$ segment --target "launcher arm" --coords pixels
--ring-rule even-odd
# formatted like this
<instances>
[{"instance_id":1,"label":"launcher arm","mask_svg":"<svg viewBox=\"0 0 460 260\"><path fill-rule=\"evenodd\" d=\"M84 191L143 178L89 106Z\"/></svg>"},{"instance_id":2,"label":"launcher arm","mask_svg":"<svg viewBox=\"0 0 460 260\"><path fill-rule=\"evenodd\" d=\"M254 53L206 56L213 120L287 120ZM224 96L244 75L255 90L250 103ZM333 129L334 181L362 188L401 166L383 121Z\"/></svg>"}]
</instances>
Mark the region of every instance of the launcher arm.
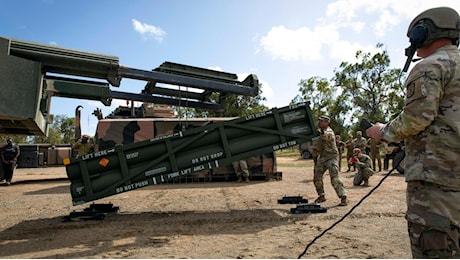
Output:
<instances>
[{"instance_id":1,"label":"launcher arm","mask_svg":"<svg viewBox=\"0 0 460 260\"><path fill-rule=\"evenodd\" d=\"M259 83L256 75L249 75L244 81L238 81L235 74L168 62L151 71L120 66L118 57L86 52L55 46L0 37L0 94L2 101L0 105L0 134L35 135L47 135L49 125L52 121L52 117L49 113L51 101L51 97L55 96L91 100L99 100L105 105L110 105L112 98L191 107L214 110L220 110L224 108L225 97L229 94L256 96L259 92ZM123 78L127 78L148 81L142 93L129 93L110 90L110 86L119 87ZM219 94L215 102L209 98L214 93ZM25 97L22 93L29 93Z\"/></svg>"}]
</instances>

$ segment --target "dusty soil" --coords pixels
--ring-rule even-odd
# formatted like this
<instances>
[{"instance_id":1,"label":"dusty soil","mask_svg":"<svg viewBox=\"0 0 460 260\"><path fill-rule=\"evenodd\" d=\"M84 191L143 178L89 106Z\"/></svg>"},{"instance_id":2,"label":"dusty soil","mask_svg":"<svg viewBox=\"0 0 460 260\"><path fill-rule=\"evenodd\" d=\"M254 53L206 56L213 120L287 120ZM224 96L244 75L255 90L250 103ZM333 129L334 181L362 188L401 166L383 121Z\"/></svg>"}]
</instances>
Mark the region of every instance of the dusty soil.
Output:
<instances>
[{"instance_id":1,"label":"dusty soil","mask_svg":"<svg viewBox=\"0 0 460 260\"><path fill-rule=\"evenodd\" d=\"M62 220L73 211L81 211L91 203L72 207L69 185L63 167L45 168L16 169L13 186L0 185L0 258L272 258L297 258L311 241L349 212L387 173L382 171L371 177L370 187L353 187L352 182L353 173L340 173L350 200L349 206L338 207L339 200L330 184L329 175L325 175L326 201L320 205L327 209L327 213L291 214L289 210L297 205L277 203L284 196L302 196L312 202L317 198L312 180L312 168L307 166L308 161L292 158L278 158L278 168L283 174L282 181L267 181L259 180L241 184L228 182L167 184L151 186L99 200L95 203L112 203L120 209L117 213L108 213L104 220L93 220L85 221L78 219L68 222ZM404 214L406 209L405 200L405 183L402 174L392 174L366 199L343 220L312 244L301 258L411 258Z\"/></svg>"}]
</instances>

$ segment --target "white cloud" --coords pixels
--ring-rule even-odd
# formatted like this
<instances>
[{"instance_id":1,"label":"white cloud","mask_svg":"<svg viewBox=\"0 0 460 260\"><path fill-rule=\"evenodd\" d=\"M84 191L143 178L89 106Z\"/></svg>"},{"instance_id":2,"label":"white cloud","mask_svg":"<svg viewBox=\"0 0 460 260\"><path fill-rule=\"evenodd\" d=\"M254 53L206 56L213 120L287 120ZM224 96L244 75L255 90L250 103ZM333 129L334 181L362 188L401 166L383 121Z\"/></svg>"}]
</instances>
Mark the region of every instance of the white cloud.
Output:
<instances>
[{"instance_id":1,"label":"white cloud","mask_svg":"<svg viewBox=\"0 0 460 260\"><path fill-rule=\"evenodd\" d=\"M141 22L135 19L132 19L132 23L135 31L141 34L142 35L153 36L156 41L161 42L166 34L166 32L159 27L153 26L155 25L150 25L145 23L141 23Z\"/></svg>"},{"instance_id":2,"label":"white cloud","mask_svg":"<svg viewBox=\"0 0 460 260\"><path fill-rule=\"evenodd\" d=\"M262 92L262 96L266 98L268 100L272 99L274 96L274 91L272 87L267 82L263 80L259 80L259 82L261 85Z\"/></svg>"},{"instance_id":3,"label":"white cloud","mask_svg":"<svg viewBox=\"0 0 460 260\"><path fill-rule=\"evenodd\" d=\"M342 0L341 0L328 4L326 12L326 17L330 18L332 17L337 21L341 23L343 22L350 21L356 16L355 9L356 11L356 6L355 6L358 2L359 1L351 2L346 1Z\"/></svg>"},{"instance_id":4,"label":"white cloud","mask_svg":"<svg viewBox=\"0 0 460 260\"><path fill-rule=\"evenodd\" d=\"M381 37L385 36L386 32L390 30L388 29L397 26L400 22L400 15L398 15L388 10L385 10L381 15L378 21L377 21L374 26L376 35Z\"/></svg>"},{"instance_id":5,"label":"white cloud","mask_svg":"<svg viewBox=\"0 0 460 260\"><path fill-rule=\"evenodd\" d=\"M322 45L322 39L318 39L322 32L315 32L306 27L304 27L294 30L287 29L283 26L278 26L272 28L267 35L262 37L260 41L261 47L267 52L272 55L273 59L279 59L287 61L306 60L318 60L322 58L320 53Z\"/></svg>"},{"instance_id":6,"label":"white cloud","mask_svg":"<svg viewBox=\"0 0 460 260\"><path fill-rule=\"evenodd\" d=\"M383 37L394 28L404 21L408 26L408 21L412 20L417 14L429 8L441 6L448 6L458 10L460 7L460 2L457 0L439 0L435 1L429 0L415 0L409 1L393 0L379 1L357 0L338 0L328 5L326 12L326 18L322 21L332 21L344 27L352 28L353 23L364 22L359 19L366 19L368 24L374 30L376 37Z\"/></svg>"},{"instance_id":7,"label":"white cloud","mask_svg":"<svg viewBox=\"0 0 460 260\"><path fill-rule=\"evenodd\" d=\"M356 42L352 43L345 41L338 41L331 45L330 48L330 52L329 54L331 58L334 58L338 60L346 62L353 63L357 62L357 60L355 56L357 51L361 50L366 53L369 53L374 54L380 51L374 47L376 46L370 45L364 46Z\"/></svg>"},{"instance_id":8,"label":"white cloud","mask_svg":"<svg viewBox=\"0 0 460 260\"><path fill-rule=\"evenodd\" d=\"M381 39L386 39L386 35L403 22L408 24L415 16L424 10L438 6L449 6L455 9L460 9L460 0L439 0L435 2L428 0L403 1L399 0L373 1L363 0L339 0L328 4L324 18L320 19L312 27L286 28L283 24L272 27L270 31L260 38L258 47L274 59L280 59L286 61L314 61L322 59L328 53L329 57L342 61L354 60L354 56L357 50L369 51L373 52L375 49L374 45ZM361 39L366 39L375 37L372 45L365 46L358 42ZM357 41L346 41L344 37L357 37ZM354 36L348 35L346 29L356 32ZM362 35L366 29L375 35Z\"/></svg>"},{"instance_id":9,"label":"white cloud","mask_svg":"<svg viewBox=\"0 0 460 260\"><path fill-rule=\"evenodd\" d=\"M364 28L365 27L365 23L363 22L354 22L350 24L352 30L356 32L356 33L360 33Z\"/></svg>"}]
</instances>

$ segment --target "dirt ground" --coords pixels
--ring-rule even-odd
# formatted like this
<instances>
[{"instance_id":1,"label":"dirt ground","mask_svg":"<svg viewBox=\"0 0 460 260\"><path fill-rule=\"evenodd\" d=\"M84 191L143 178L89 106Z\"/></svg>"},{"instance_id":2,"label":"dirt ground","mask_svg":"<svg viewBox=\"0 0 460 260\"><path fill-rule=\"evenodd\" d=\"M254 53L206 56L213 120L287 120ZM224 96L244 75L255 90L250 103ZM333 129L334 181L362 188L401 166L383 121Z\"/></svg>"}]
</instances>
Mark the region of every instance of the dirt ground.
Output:
<instances>
[{"instance_id":1,"label":"dirt ground","mask_svg":"<svg viewBox=\"0 0 460 260\"><path fill-rule=\"evenodd\" d=\"M104 220L78 220L64 222L63 217L74 211L81 211L92 203L72 207L68 181L63 167L16 169L12 186L0 185L0 258L215 258L265 258L274 259L299 257L310 242L323 231L338 221L360 201L384 176L387 172L380 172L370 178L371 187L352 187L353 173L340 173L350 200L349 206L338 207L339 200L330 184L329 175L325 175L326 202L320 205L327 209L326 213L291 214L289 210L297 205L277 203L284 196L302 196L312 203L317 196L312 181L312 168L307 166L308 161L294 158L278 158L278 170L283 173L282 181L268 181L258 180L248 183L218 182L180 183L164 185L156 185L120 194L96 201L96 203L112 203L120 209L117 213L108 213ZM312 244L302 258L411 258L405 218L405 183L402 175L396 173L391 175L347 217Z\"/></svg>"}]
</instances>

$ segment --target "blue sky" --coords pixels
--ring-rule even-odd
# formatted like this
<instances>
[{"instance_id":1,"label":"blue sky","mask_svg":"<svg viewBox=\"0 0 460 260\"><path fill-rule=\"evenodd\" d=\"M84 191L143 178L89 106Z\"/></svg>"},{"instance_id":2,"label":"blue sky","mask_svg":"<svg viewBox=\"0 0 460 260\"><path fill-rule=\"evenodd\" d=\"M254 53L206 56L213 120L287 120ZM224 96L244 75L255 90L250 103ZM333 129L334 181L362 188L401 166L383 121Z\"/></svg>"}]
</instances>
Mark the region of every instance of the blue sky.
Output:
<instances>
[{"instance_id":1,"label":"blue sky","mask_svg":"<svg viewBox=\"0 0 460 260\"><path fill-rule=\"evenodd\" d=\"M166 1L154 0L72 0L0 0L0 36L115 56L119 57L120 64L139 69L150 70L167 61L235 73L244 77L249 73L256 74L263 85L263 95L267 100L264 104L271 108L287 106L297 94L300 80L315 76L330 79L342 61L354 62L354 56L357 50L372 52L377 44L382 42L390 55L392 68L403 68L405 60L404 50L408 45L406 34L408 24L420 12L431 7L448 6L460 11L460 0L419 1L384 0L380 1L354 0L321 1L279 0L170 0ZM125 105L126 101L114 100L112 107L105 107L101 102L54 97L51 104L51 114L74 117L75 106L82 105L82 132L93 136L98 120L91 114L95 108L101 108L105 116L120 104ZM145 85L145 81L123 79L120 89L112 86L113 90L135 93L139 93Z\"/></svg>"}]
</instances>

